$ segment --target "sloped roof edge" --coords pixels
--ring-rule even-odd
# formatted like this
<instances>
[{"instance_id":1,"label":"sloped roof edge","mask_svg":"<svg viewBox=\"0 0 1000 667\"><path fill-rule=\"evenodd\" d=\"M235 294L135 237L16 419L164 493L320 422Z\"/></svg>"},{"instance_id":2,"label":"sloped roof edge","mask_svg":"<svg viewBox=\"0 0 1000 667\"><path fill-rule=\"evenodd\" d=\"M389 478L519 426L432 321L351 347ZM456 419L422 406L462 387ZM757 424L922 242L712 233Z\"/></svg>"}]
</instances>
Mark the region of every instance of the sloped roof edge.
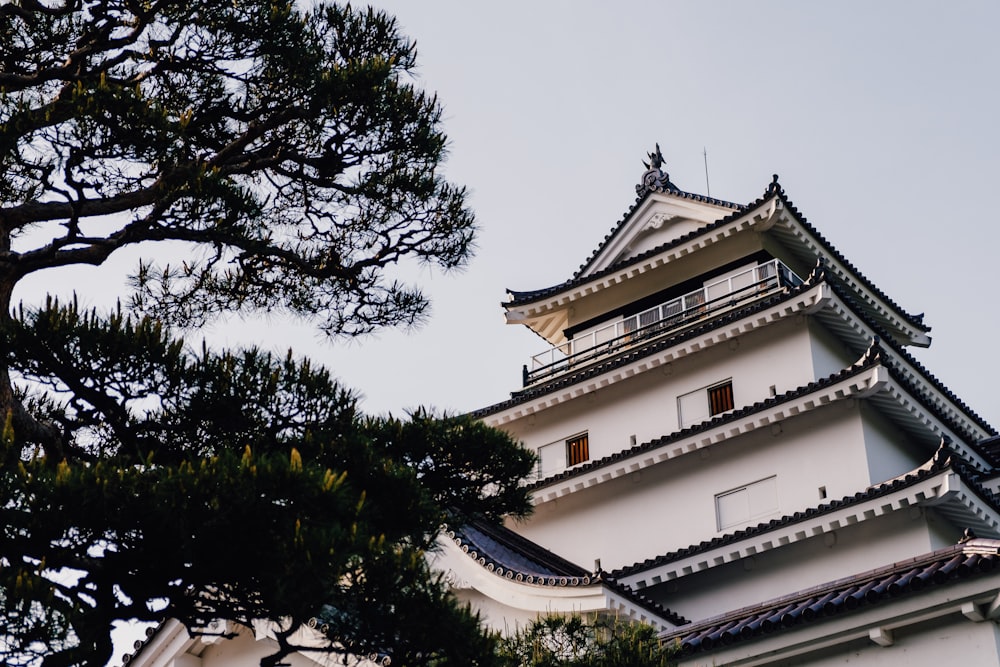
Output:
<instances>
[{"instance_id":1,"label":"sloped roof edge","mask_svg":"<svg viewBox=\"0 0 1000 667\"><path fill-rule=\"evenodd\" d=\"M863 286L898 314L910 325L922 332L929 332L932 328L923 323L923 315L914 315L908 312L879 288L852 263L813 226L788 197L775 175L763 195L749 204L739 205L678 191L670 191L674 195L734 208L732 213L718 220L622 262L610 266L593 274L582 275L584 271L623 227L625 222L652 192L647 192L638 199L590 258L580 268L571 279L555 286L529 291L506 290L512 299L501 304L505 308L523 305L621 270L698 236L711 232L721 226L739 218L775 198L779 198L784 206L807 233L813 237L821 248L854 275Z\"/></svg>"},{"instance_id":2,"label":"sloped roof edge","mask_svg":"<svg viewBox=\"0 0 1000 667\"><path fill-rule=\"evenodd\" d=\"M931 327L923 323L923 314L915 315L909 313L880 289L851 262L811 224L787 196L775 174L772 186L776 191L778 196L786 208L796 219L799 224L816 240L818 245L824 248L830 256L834 258L855 276L871 292L903 317L910 325L923 332L929 332Z\"/></svg>"},{"instance_id":3,"label":"sloped roof edge","mask_svg":"<svg viewBox=\"0 0 1000 667\"><path fill-rule=\"evenodd\" d=\"M446 534L471 558L487 571L513 582L541 587L581 587L600 584L640 608L676 626L687 624L689 620L645 596L626 584L605 578L602 572L591 573L509 529L501 525L479 520L466 526L447 530ZM478 547L469 534L474 531L492 537L494 553L482 550L485 545L480 541ZM532 572L512 568L516 560L528 563ZM537 572L550 566L554 569L547 575ZM515 552L519 558L511 559L504 551ZM538 563L545 563L541 568Z\"/></svg>"},{"instance_id":4,"label":"sloped roof edge","mask_svg":"<svg viewBox=\"0 0 1000 667\"><path fill-rule=\"evenodd\" d=\"M838 580L708 619L685 628L661 633L661 640L678 642L684 655L708 651L735 643L750 640L775 631L788 631L805 624L822 622L833 616L878 604L906 595L910 595L994 571L1000 564L1000 540L972 538L949 547Z\"/></svg>"},{"instance_id":5,"label":"sloped roof edge","mask_svg":"<svg viewBox=\"0 0 1000 667\"><path fill-rule=\"evenodd\" d=\"M528 291L518 291L507 289L507 293L511 296L511 300L500 303L505 308L526 304L541 298L605 276L642 261L740 218L748 212L775 197L776 193L769 193L749 205L738 207L730 214L700 228L687 233L677 238L592 274L582 275L585 269L606 245L612 241L617 232L614 231L606 237L594 254L570 279L554 286ZM618 224L615 230L620 230L627 219L650 194L648 193L637 201ZM725 202L703 198L697 199L698 195L688 195L679 191L673 194L687 195L689 199L733 207L737 205Z\"/></svg>"},{"instance_id":6,"label":"sloped roof edge","mask_svg":"<svg viewBox=\"0 0 1000 667\"><path fill-rule=\"evenodd\" d=\"M870 318L851 295L835 282L828 282L834 292L850 311L876 333L881 343L890 347L893 355L903 360L917 372L924 381L943 395L964 413L968 418L990 434L996 435L997 431L933 374L900 344L881 325ZM897 379L907 387L916 397L921 395L910 379L899 377ZM924 405L948 423L952 422L929 402Z\"/></svg>"}]
</instances>

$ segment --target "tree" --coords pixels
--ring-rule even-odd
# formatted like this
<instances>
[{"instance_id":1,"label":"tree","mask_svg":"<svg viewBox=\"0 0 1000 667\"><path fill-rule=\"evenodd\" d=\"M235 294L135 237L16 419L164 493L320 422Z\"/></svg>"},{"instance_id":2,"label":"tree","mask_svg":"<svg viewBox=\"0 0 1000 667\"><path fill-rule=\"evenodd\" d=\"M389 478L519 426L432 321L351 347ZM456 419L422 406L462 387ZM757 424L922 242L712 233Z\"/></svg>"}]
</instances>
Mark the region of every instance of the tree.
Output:
<instances>
[{"instance_id":1,"label":"tree","mask_svg":"<svg viewBox=\"0 0 1000 667\"><path fill-rule=\"evenodd\" d=\"M540 618L510 637L499 638L498 654L504 667L671 667L676 664L674 647L660 643L652 626L616 618L572 616L549 616Z\"/></svg>"},{"instance_id":2,"label":"tree","mask_svg":"<svg viewBox=\"0 0 1000 667\"><path fill-rule=\"evenodd\" d=\"M310 319L332 337L418 322L427 301L417 288L395 279L394 266L411 260L456 268L469 257L475 226L464 192L437 173L446 148L437 100L412 86L415 49L385 14L311 2L306 10L287 0L191 3L186 0L23 0L0 5L0 491L0 661L12 665L104 665L111 655L109 628L117 620L176 617L195 630L214 620L273 620L280 647L271 664L294 649L294 632L319 614L331 653L391 652L395 664L474 664L488 660L490 641L428 570L423 557L444 521L527 512L527 494L520 482L533 458L508 438L467 418L416 414L406 421L359 415L354 395L306 360L276 357L256 349L214 351L183 338L217 314L280 310ZM126 247L141 255L126 303L109 313L82 309L72 300L13 306L15 288L33 274L76 264L97 265ZM183 260L157 264L153 251Z\"/></svg>"}]
</instances>

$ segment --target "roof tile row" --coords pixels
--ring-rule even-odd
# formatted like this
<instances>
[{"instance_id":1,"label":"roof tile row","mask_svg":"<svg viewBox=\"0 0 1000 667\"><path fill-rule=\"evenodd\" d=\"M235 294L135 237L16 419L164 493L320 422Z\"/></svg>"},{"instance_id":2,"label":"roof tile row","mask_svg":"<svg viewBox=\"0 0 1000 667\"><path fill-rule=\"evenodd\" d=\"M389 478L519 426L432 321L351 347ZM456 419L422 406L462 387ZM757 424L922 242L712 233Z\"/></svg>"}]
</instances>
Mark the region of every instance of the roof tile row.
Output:
<instances>
[{"instance_id":1,"label":"roof tile row","mask_svg":"<svg viewBox=\"0 0 1000 667\"><path fill-rule=\"evenodd\" d=\"M677 641L684 655L707 651L849 612L903 596L993 571L1000 563L1000 540L973 539L926 555L849 577L817 587L729 613L665 635L664 639Z\"/></svg>"}]
</instances>

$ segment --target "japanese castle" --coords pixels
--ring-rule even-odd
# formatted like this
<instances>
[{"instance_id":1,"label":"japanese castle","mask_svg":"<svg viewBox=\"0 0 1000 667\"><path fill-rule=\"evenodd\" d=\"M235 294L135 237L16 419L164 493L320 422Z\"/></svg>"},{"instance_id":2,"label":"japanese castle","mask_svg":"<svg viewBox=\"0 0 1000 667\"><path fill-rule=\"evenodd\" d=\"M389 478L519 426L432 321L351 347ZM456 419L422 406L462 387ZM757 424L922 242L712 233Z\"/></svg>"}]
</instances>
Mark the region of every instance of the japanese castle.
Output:
<instances>
[{"instance_id":1,"label":"japanese castle","mask_svg":"<svg viewBox=\"0 0 1000 667\"><path fill-rule=\"evenodd\" d=\"M488 626L506 632L551 613L605 613L653 624L666 642L677 643L680 665L831 665L852 662L886 665L1000 665L1000 441L997 432L910 355L909 348L930 346L929 326L880 290L800 213L774 176L756 201L738 204L682 191L671 181L658 148L650 155L633 204L574 275L559 285L509 294L504 306L507 323L529 327L546 346L524 363L522 383L507 400L474 413L486 423L508 432L539 456L531 518L504 526L484 523L447 528L432 559L459 597L479 610ZM218 639L190 638L179 624L167 622L126 658L131 664L224 667L266 652L266 633L245 631L227 647Z\"/></svg>"}]
</instances>

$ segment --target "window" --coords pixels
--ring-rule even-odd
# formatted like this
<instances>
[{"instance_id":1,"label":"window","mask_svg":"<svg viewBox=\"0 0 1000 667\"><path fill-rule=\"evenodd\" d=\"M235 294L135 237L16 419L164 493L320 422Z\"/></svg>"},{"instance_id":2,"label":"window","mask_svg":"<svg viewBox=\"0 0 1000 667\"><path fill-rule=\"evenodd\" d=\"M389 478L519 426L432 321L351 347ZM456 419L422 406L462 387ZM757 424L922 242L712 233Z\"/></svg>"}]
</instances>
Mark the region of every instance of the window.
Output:
<instances>
[{"instance_id":1,"label":"window","mask_svg":"<svg viewBox=\"0 0 1000 667\"><path fill-rule=\"evenodd\" d=\"M589 460L589 440L587 432L566 440L566 452L567 466L572 466Z\"/></svg>"},{"instance_id":2,"label":"window","mask_svg":"<svg viewBox=\"0 0 1000 667\"><path fill-rule=\"evenodd\" d=\"M678 417L679 427L683 428L700 423L715 415L731 410L735 407L732 380L730 380L691 392L678 397Z\"/></svg>"},{"instance_id":3,"label":"window","mask_svg":"<svg viewBox=\"0 0 1000 667\"><path fill-rule=\"evenodd\" d=\"M589 440L588 433L584 432L565 439L561 439L538 448L538 478L542 479L559 473L570 467L590 460L589 449Z\"/></svg>"},{"instance_id":4,"label":"window","mask_svg":"<svg viewBox=\"0 0 1000 667\"><path fill-rule=\"evenodd\" d=\"M715 497L717 520L719 530L741 525L745 525L753 519L772 514L778 510L776 482L776 476L768 478L734 489L719 494Z\"/></svg>"},{"instance_id":5,"label":"window","mask_svg":"<svg viewBox=\"0 0 1000 667\"><path fill-rule=\"evenodd\" d=\"M626 343L631 342L633 337L632 334L638 329L638 320L636 316L632 316L622 320L619 324L619 335L621 338L622 342Z\"/></svg>"},{"instance_id":6,"label":"window","mask_svg":"<svg viewBox=\"0 0 1000 667\"><path fill-rule=\"evenodd\" d=\"M733 409L734 405L733 391L731 381L708 388L708 397L710 409L710 415L716 415Z\"/></svg>"},{"instance_id":7,"label":"window","mask_svg":"<svg viewBox=\"0 0 1000 667\"><path fill-rule=\"evenodd\" d=\"M685 315L694 315L703 312L706 299L704 290L700 290L686 295L683 297L684 301L684 307Z\"/></svg>"}]
</instances>

